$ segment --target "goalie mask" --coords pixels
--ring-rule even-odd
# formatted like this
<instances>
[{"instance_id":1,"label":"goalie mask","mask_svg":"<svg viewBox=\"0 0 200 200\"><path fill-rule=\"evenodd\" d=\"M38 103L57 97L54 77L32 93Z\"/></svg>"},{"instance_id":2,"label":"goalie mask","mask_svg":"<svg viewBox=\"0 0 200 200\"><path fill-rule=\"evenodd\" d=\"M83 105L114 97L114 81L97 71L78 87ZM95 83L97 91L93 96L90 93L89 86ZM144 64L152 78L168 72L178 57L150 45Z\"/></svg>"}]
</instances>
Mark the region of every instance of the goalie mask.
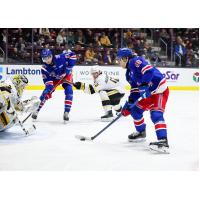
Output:
<instances>
[{"instance_id":1,"label":"goalie mask","mask_svg":"<svg viewBox=\"0 0 200 200\"><path fill-rule=\"evenodd\" d=\"M17 91L20 96L22 95L23 91L28 84L28 80L26 76L24 75L14 75L11 80L12 80L12 82L15 87Z\"/></svg>"}]
</instances>

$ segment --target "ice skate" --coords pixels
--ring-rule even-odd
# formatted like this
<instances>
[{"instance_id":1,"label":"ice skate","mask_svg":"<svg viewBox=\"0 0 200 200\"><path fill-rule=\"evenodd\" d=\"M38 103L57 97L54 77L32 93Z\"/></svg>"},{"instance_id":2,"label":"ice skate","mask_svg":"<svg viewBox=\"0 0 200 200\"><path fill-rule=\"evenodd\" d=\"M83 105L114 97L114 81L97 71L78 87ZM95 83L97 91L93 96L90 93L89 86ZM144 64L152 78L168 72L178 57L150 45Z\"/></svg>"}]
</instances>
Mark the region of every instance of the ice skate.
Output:
<instances>
[{"instance_id":1,"label":"ice skate","mask_svg":"<svg viewBox=\"0 0 200 200\"><path fill-rule=\"evenodd\" d=\"M146 139L146 131L145 130L141 132L134 132L128 136L128 138L129 142L144 142Z\"/></svg>"},{"instance_id":2,"label":"ice skate","mask_svg":"<svg viewBox=\"0 0 200 200\"><path fill-rule=\"evenodd\" d=\"M39 111L34 111L36 112L33 112L32 116L31 116L34 121L37 120L38 115Z\"/></svg>"},{"instance_id":3,"label":"ice skate","mask_svg":"<svg viewBox=\"0 0 200 200\"><path fill-rule=\"evenodd\" d=\"M167 139L161 139L163 140L159 140L156 142L152 142L149 144L150 150L155 151L160 153L164 153L168 154L170 153L169 151L169 147Z\"/></svg>"},{"instance_id":4,"label":"ice skate","mask_svg":"<svg viewBox=\"0 0 200 200\"><path fill-rule=\"evenodd\" d=\"M116 112L117 117L121 112L122 108L122 105L118 110L115 110Z\"/></svg>"},{"instance_id":5,"label":"ice skate","mask_svg":"<svg viewBox=\"0 0 200 200\"><path fill-rule=\"evenodd\" d=\"M68 112L64 112L63 118L64 122L64 123L68 121L69 121L69 113Z\"/></svg>"},{"instance_id":6,"label":"ice skate","mask_svg":"<svg viewBox=\"0 0 200 200\"><path fill-rule=\"evenodd\" d=\"M109 111L103 116L101 116L101 120L106 122L107 121L111 121L113 118L113 114L111 109L110 111Z\"/></svg>"}]
</instances>

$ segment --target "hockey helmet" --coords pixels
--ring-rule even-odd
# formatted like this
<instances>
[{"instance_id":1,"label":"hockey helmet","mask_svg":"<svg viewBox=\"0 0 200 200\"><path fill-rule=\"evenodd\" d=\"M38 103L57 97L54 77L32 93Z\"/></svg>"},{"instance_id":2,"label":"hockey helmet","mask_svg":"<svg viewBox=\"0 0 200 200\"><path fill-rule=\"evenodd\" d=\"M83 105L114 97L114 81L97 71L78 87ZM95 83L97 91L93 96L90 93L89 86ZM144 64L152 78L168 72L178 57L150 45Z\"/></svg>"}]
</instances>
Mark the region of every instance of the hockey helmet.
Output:
<instances>
[{"instance_id":1,"label":"hockey helmet","mask_svg":"<svg viewBox=\"0 0 200 200\"><path fill-rule=\"evenodd\" d=\"M127 48L120 48L117 53L117 58L120 59L124 57L128 58L127 57L129 58L133 56L133 53L131 49Z\"/></svg>"},{"instance_id":2,"label":"hockey helmet","mask_svg":"<svg viewBox=\"0 0 200 200\"><path fill-rule=\"evenodd\" d=\"M98 73L100 73L101 72L98 66L92 66L92 67L90 71L91 74Z\"/></svg>"},{"instance_id":3,"label":"hockey helmet","mask_svg":"<svg viewBox=\"0 0 200 200\"><path fill-rule=\"evenodd\" d=\"M52 58L52 54L53 55L51 50L46 48L42 50L41 53L41 57L43 62L47 62L45 61L50 58L51 56Z\"/></svg>"}]
</instances>

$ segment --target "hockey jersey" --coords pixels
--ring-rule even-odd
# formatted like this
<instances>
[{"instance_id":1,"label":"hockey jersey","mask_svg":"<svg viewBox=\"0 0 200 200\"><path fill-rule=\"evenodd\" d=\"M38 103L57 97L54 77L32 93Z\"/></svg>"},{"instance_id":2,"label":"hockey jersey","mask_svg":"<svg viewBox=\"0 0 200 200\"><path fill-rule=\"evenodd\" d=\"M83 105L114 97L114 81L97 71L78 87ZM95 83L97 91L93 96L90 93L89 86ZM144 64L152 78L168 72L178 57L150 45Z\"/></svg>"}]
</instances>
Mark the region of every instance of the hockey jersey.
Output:
<instances>
[{"instance_id":1,"label":"hockey jersey","mask_svg":"<svg viewBox=\"0 0 200 200\"><path fill-rule=\"evenodd\" d=\"M124 90L118 79L111 77L106 74L101 73L94 81L93 87L95 91L96 92L108 90L112 90L115 89L119 91L120 93L124 93Z\"/></svg>"},{"instance_id":2,"label":"hockey jersey","mask_svg":"<svg viewBox=\"0 0 200 200\"><path fill-rule=\"evenodd\" d=\"M15 110L19 110L20 108L21 96L20 96L15 88L15 87L11 81L7 79L6 81L2 82L0 82L0 131L3 131L13 126L15 122L14 122L16 117Z\"/></svg>"},{"instance_id":3,"label":"hockey jersey","mask_svg":"<svg viewBox=\"0 0 200 200\"><path fill-rule=\"evenodd\" d=\"M129 61L127 65L126 78L126 79L129 83L131 85L131 89L130 98L135 100L140 97L139 91L138 87L143 84L145 84L149 85L149 92L150 90L151 94L155 94L164 92L167 88L166 79L164 78L162 73L156 68L150 65L144 58L139 56L136 56L129 60Z\"/></svg>"},{"instance_id":4,"label":"hockey jersey","mask_svg":"<svg viewBox=\"0 0 200 200\"><path fill-rule=\"evenodd\" d=\"M75 64L77 59L75 53L73 52L66 52L61 54L53 56L53 60L52 64L48 65L49 64L44 63L41 70L44 84L47 85L51 84L52 85L54 81L62 79L65 75L68 75L72 73L72 69Z\"/></svg>"}]
</instances>

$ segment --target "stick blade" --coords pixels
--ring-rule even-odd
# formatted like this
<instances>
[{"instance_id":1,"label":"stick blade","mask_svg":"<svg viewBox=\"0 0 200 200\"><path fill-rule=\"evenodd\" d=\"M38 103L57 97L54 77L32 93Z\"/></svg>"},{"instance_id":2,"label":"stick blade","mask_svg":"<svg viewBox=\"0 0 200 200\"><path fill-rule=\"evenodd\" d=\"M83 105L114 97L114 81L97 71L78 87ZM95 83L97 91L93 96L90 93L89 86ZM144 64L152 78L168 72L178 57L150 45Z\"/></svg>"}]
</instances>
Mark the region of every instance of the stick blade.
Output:
<instances>
[{"instance_id":1,"label":"stick blade","mask_svg":"<svg viewBox=\"0 0 200 200\"><path fill-rule=\"evenodd\" d=\"M91 141L93 139L91 137L87 137L80 135L75 135L75 138L81 141L83 141L87 140Z\"/></svg>"}]
</instances>

